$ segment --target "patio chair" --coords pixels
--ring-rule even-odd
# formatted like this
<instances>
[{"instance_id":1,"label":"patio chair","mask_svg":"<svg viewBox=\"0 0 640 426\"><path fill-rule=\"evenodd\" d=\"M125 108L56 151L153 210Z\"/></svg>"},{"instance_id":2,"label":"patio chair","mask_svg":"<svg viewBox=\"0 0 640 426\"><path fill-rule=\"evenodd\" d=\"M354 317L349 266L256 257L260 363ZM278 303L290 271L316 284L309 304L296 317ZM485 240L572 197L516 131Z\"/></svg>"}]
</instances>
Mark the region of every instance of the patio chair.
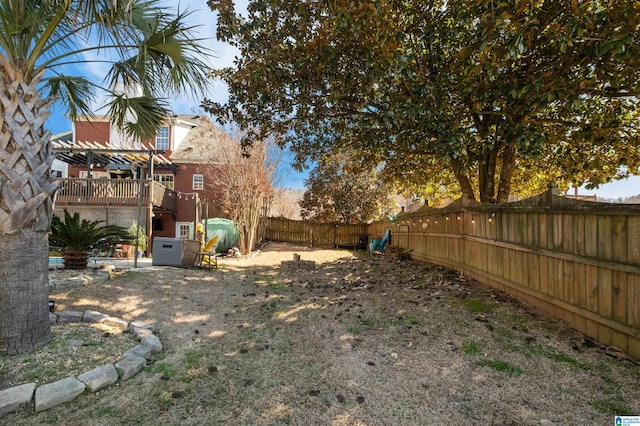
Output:
<instances>
[{"instance_id":1,"label":"patio chair","mask_svg":"<svg viewBox=\"0 0 640 426\"><path fill-rule=\"evenodd\" d=\"M206 261L210 270L213 264L216 268L218 267L217 258L221 255L215 251L218 241L219 237L220 236L216 235L208 241L201 251L197 252L194 261L194 265L201 266Z\"/></svg>"},{"instance_id":2,"label":"patio chair","mask_svg":"<svg viewBox=\"0 0 640 426\"><path fill-rule=\"evenodd\" d=\"M390 239L390 230L386 230L383 239L372 239L369 244L369 253L372 254L376 252L380 252L381 254L385 254L385 247Z\"/></svg>"}]
</instances>

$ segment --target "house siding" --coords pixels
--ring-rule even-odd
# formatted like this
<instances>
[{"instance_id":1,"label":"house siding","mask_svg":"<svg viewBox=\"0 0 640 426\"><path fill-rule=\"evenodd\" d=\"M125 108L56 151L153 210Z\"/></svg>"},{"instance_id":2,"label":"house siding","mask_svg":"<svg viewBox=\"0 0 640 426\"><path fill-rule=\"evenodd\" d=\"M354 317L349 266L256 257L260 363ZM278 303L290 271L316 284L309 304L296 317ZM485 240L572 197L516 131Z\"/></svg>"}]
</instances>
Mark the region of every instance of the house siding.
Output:
<instances>
[{"instance_id":1,"label":"house siding","mask_svg":"<svg viewBox=\"0 0 640 426\"><path fill-rule=\"evenodd\" d=\"M181 222L193 222L195 218L195 205L194 194L197 194L199 201L208 201L208 216L212 218L221 216L222 212L216 200L220 198L220 195L215 184L215 172L213 167L193 164L181 164L177 163L179 167L174 179L175 190L179 195L176 221ZM193 190L192 182L194 174L202 174L204 177L204 190ZM204 210L201 217L204 218Z\"/></svg>"},{"instance_id":2,"label":"house siding","mask_svg":"<svg viewBox=\"0 0 640 426\"><path fill-rule=\"evenodd\" d=\"M76 121L75 126L75 139L81 141L97 142L99 144L104 146L110 139L110 126L108 122L98 122L80 121Z\"/></svg>"}]
</instances>

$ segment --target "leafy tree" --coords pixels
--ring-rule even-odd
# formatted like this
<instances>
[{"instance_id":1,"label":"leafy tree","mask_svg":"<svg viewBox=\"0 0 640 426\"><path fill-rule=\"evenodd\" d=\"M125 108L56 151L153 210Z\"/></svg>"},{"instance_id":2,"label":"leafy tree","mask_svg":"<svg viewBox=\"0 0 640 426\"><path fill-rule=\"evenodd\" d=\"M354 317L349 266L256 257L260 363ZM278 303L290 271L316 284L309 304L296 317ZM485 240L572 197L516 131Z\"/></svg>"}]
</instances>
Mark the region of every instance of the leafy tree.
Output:
<instances>
[{"instance_id":1,"label":"leafy tree","mask_svg":"<svg viewBox=\"0 0 640 426\"><path fill-rule=\"evenodd\" d=\"M230 87L231 97L226 105L205 101L205 106L223 121L234 121L244 128L257 127L256 139L275 134L280 144L289 146L297 153L299 162L345 146L358 150L366 166L382 166L382 177L400 184L415 195L432 196L456 183L459 192L482 201L506 201L510 193L528 194L536 190L530 183L558 180L561 187L586 182L601 183L639 170L636 97L640 80L640 16L635 2L538 0L409 2L400 0L316 2L273 0L250 0L246 17L236 13L230 0L208 2L218 13L218 38L237 46L241 52L233 67L217 73ZM249 133L243 143L250 144L253 136Z\"/></svg>"},{"instance_id":2,"label":"leafy tree","mask_svg":"<svg viewBox=\"0 0 640 426\"><path fill-rule=\"evenodd\" d=\"M474 140L455 152L454 163L462 176L458 179L464 189L472 176L468 164L476 164L479 196L482 201L488 201L495 196L500 202L507 199L518 163L525 174L541 169L575 183L587 179L597 182L615 175L621 165L637 168L640 158L636 155L627 155L628 148L637 142L635 127L635 106L629 100L637 90L637 82L629 80L629 76L638 75L637 45L638 19L630 23L626 17L635 7L628 1L611 8L609 2L578 2L546 1L531 2L515 1L496 3L476 0L456 3L447 6L451 22L447 25L454 34L464 34L468 41L452 43L457 52L437 76L453 76L452 93L456 94L459 116L467 118L469 134ZM575 167L577 156L583 152L589 158L603 149L617 154L602 157L597 163L586 161ZM597 126L600 136L591 133ZM600 166L603 161L609 166L604 169Z\"/></svg>"},{"instance_id":3,"label":"leafy tree","mask_svg":"<svg viewBox=\"0 0 640 426\"><path fill-rule=\"evenodd\" d=\"M300 202L302 219L324 222L361 223L382 219L392 214L395 208L391 186L382 182L379 178L377 170L361 171L355 171L350 168L350 161L347 155L343 154L324 155L305 182L307 189Z\"/></svg>"},{"instance_id":4,"label":"leafy tree","mask_svg":"<svg viewBox=\"0 0 640 426\"><path fill-rule=\"evenodd\" d=\"M49 236L49 245L62 249L66 269L86 269L89 252L92 248L99 249L105 249L118 243L133 241L135 237L130 234L127 228L114 225L100 225L105 221L91 221L81 218L77 212L72 215L65 208L64 213L64 220L54 215L52 219L51 230Z\"/></svg>"},{"instance_id":5,"label":"leafy tree","mask_svg":"<svg viewBox=\"0 0 640 426\"><path fill-rule=\"evenodd\" d=\"M47 342L50 338L47 304L48 247L47 236L52 216L52 200L56 185L50 170L53 157L45 122L53 105L58 101L73 121L79 114L91 114L91 105L98 95L106 95L106 106L115 124L135 137L151 137L168 111L167 97L182 91L199 93L206 83L208 72L198 40L185 22L188 12L174 14L157 0L114 1L110 0L0 0L0 248L0 312L0 353L24 353ZM111 65L103 83L96 83L84 77L68 74L81 71L71 66L90 63ZM135 85L141 89L137 94L117 92L114 88Z\"/></svg>"}]
</instances>

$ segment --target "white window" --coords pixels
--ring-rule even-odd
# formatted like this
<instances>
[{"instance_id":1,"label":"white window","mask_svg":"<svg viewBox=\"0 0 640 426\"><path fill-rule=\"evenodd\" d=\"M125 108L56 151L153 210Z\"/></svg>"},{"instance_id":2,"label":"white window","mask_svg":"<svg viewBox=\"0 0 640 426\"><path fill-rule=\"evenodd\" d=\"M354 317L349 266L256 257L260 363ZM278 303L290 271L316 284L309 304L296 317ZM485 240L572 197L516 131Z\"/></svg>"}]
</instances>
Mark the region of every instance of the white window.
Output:
<instances>
[{"instance_id":1,"label":"white window","mask_svg":"<svg viewBox=\"0 0 640 426\"><path fill-rule=\"evenodd\" d=\"M174 189L174 176L170 174L155 174L154 176L154 180L160 183L169 189Z\"/></svg>"},{"instance_id":2,"label":"white window","mask_svg":"<svg viewBox=\"0 0 640 426\"><path fill-rule=\"evenodd\" d=\"M177 238L185 239L189 239L190 235L190 224L187 222L178 222L176 225L177 229L176 230Z\"/></svg>"},{"instance_id":3,"label":"white window","mask_svg":"<svg viewBox=\"0 0 640 426\"><path fill-rule=\"evenodd\" d=\"M161 150L168 150L169 148L169 127L165 126L161 126L158 130L156 138L156 149Z\"/></svg>"},{"instance_id":4,"label":"white window","mask_svg":"<svg viewBox=\"0 0 640 426\"><path fill-rule=\"evenodd\" d=\"M195 190L203 190L204 188L204 178L202 174L194 174L192 183L193 181L192 189Z\"/></svg>"}]
</instances>

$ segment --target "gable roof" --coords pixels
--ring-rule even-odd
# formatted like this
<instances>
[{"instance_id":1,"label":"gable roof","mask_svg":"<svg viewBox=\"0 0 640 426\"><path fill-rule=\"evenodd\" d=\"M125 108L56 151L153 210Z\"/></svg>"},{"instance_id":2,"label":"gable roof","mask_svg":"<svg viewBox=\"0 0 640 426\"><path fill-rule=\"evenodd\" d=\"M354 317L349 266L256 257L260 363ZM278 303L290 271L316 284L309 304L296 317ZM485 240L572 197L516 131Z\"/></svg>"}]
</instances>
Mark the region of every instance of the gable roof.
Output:
<instances>
[{"instance_id":1,"label":"gable roof","mask_svg":"<svg viewBox=\"0 0 640 426\"><path fill-rule=\"evenodd\" d=\"M183 122L190 124L194 126L198 126L201 118L203 118L203 117L199 115L189 114L178 114L171 116L170 119Z\"/></svg>"},{"instance_id":2,"label":"gable roof","mask_svg":"<svg viewBox=\"0 0 640 426\"><path fill-rule=\"evenodd\" d=\"M213 124L208 118L202 116L197 119L197 126L191 129L186 137L180 144L178 150L172 152L170 158L174 163L209 164L215 163L215 151L228 143L232 138L225 132Z\"/></svg>"}]
</instances>

